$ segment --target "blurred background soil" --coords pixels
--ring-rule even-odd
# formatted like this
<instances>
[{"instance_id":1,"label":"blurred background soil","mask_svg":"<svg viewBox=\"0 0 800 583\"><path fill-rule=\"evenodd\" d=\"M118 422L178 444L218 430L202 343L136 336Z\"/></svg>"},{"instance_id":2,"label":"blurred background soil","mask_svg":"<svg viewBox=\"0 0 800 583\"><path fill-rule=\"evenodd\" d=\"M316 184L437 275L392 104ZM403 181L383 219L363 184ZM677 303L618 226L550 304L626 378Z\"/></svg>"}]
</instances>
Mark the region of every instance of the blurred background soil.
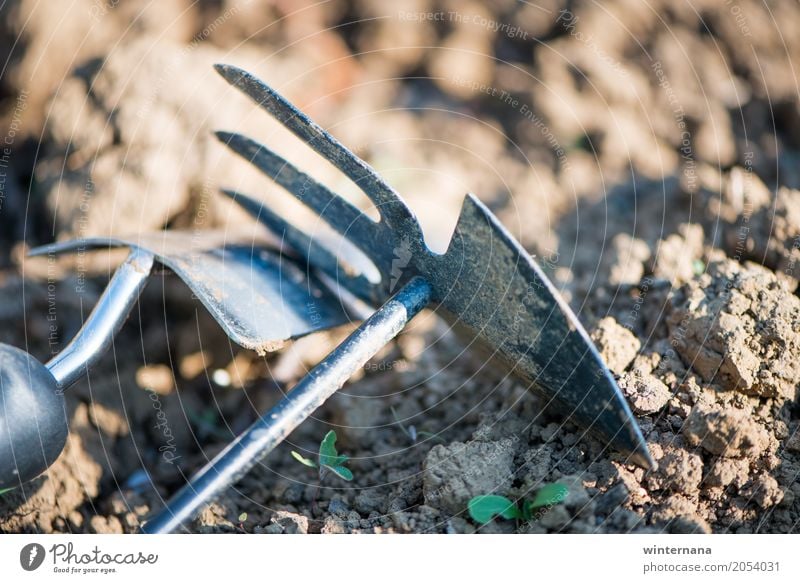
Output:
<instances>
[{"instance_id":1,"label":"blurred background soil","mask_svg":"<svg viewBox=\"0 0 800 583\"><path fill-rule=\"evenodd\" d=\"M660 469L648 473L636 468L546 408L534 393L499 370L489 370L431 313L424 314L258 467L189 526L199 532L796 532L800 526L800 441L797 390L800 379L800 300L797 296L800 243L800 118L796 63L800 63L800 9L795 2L680 0L559 1L337 0L70 1L53 3L21 0L0 7L0 341L25 348L44 361L60 350L80 326L120 256L103 252L56 259L25 259L28 249L56 240L163 229L234 229L250 219L217 194L221 185L257 195L299 222L306 216L294 201L215 141L213 129L246 131L369 211L365 196L215 75L213 62L237 64L267 81L381 172L418 213L432 248L446 248L465 192L474 192L541 263L593 336L639 419ZM275 401L348 332L340 329L306 338L264 358L233 346L176 278L162 271L153 280L108 358L68 393L71 433L66 451L35 483L0 496L0 532L131 532L195 471ZM518 498L554 481L569 485L569 498L530 523L474 525L464 511L470 497L491 492ZM353 483L327 480L317 495L314 473L290 459L289 450L312 452L330 427L338 432L340 450L352 457Z\"/></svg>"}]
</instances>

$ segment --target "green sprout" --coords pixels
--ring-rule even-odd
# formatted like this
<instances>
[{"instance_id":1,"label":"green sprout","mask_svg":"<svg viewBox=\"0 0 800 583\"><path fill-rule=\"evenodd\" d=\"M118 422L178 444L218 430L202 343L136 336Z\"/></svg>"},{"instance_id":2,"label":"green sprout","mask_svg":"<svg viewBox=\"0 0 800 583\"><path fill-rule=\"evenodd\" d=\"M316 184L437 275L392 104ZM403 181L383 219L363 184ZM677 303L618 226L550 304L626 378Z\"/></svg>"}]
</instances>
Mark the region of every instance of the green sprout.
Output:
<instances>
[{"instance_id":1,"label":"green sprout","mask_svg":"<svg viewBox=\"0 0 800 583\"><path fill-rule=\"evenodd\" d=\"M328 472L332 473L344 480L349 481L353 480L353 475L350 469L345 466L349 458L345 455L339 455L335 446L337 437L335 431L331 430L326 435L320 444L319 451L319 463L304 457L295 451L291 452L292 456L299 462L308 467L314 468L319 470L320 484Z\"/></svg>"},{"instance_id":2,"label":"green sprout","mask_svg":"<svg viewBox=\"0 0 800 583\"><path fill-rule=\"evenodd\" d=\"M403 432L409 439L412 444L416 444L419 437L426 437L434 441L439 441L443 443L446 443L443 438L431 432L422 430L417 430L415 425L409 425L407 428L401 421L394 407L390 407L393 416L395 421L399 426Z\"/></svg>"},{"instance_id":3,"label":"green sprout","mask_svg":"<svg viewBox=\"0 0 800 583\"><path fill-rule=\"evenodd\" d=\"M548 484L539 489L533 499L520 501L523 503L515 502L504 496L496 495L483 495L473 497L468 503L468 511L473 520L482 524L487 524L497 517L527 521L531 520L540 508L549 507L564 501L568 494L568 488L560 484Z\"/></svg>"},{"instance_id":4,"label":"green sprout","mask_svg":"<svg viewBox=\"0 0 800 583\"><path fill-rule=\"evenodd\" d=\"M337 437L335 431L331 430L325 436L320 444L318 457L320 461L316 462L304 457L295 451L291 452L292 456L303 465L313 468L318 469L319 478L312 503L312 507L316 512L317 506L317 501L323 481L328 473L332 473L344 480L349 481L353 480L353 475L350 469L345 466L349 458L345 455L339 455L335 446Z\"/></svg>"},{"instance_id":5,"label":"green sprout","mask_svg":"<svg viewBox=\"0 0 800 583\"><path fill-rule=\"evenodd\" d=\"M15 487L11 487L3 489L1 487L0 489L0 496L1 496L15 489Z\"/></svg>"}]
</instances>

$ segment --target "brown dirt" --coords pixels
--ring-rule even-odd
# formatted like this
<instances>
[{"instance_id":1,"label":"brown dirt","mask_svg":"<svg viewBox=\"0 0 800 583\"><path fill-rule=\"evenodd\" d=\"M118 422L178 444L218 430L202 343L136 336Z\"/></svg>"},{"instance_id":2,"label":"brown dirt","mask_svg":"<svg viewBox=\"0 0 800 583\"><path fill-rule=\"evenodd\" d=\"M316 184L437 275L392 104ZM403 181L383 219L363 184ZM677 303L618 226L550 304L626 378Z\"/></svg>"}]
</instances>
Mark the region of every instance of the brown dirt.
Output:
<instances>
[{"instance_id":1,"label":"brown dirt","mask_svg":"<svg viewBox=\"0 0 800 583\"><path fill-rule=\"evenodd\" d=\"M800 9L788 2L771 6L740 0L741 19L723 2L607 2L476 3L435 0L328 2L292 15L289 3L168 1L158 14L86 1L85 11L61 15L24 0L4 7L0 43L11 58L2 78L1 128L12 143L0 200L0 341L24 347L43 360L63 347L103 288L106 264L85 258L21 263L24 249L54 239L149 228L204 228L246 220L213 194L220 184L258 192L286 214L299 213L294 203L212 141L210 129L245 129L364 206L365 201L216 78L208 65L216 59L245 65L276 86L380 170L419 213L432 245L447 244L464 191L475 191L537 258L585 323L637 416L659 469L648 472L630 465L545 405L536 395L475 355L434 315L425 313L246 478L204 511L190 527L197 532L331 533L336 532L797 532L800 527L800 300L797 296L800 250L800 118L792 68L800 53ZM64 453L47 473L23 489L0 496L0 532L131 532L195 471L270 405L347 333L345 329L317 335L263 358L233 346L180 283L166 273L153 281L108 358L67 394L72 433ZM475 494L496 493L518 499L553 481L568 485L570 496L525 523L497 522L478 527L466 514L466 501ZM351 484L328 477L318 492L314 472L292 460L290 450L311 452L332 427L356 477ZM445 14L441 22L419 17L429 11ZM57 316L57 336L50 337L51 312Z\"/></svg>"}]
</instances>

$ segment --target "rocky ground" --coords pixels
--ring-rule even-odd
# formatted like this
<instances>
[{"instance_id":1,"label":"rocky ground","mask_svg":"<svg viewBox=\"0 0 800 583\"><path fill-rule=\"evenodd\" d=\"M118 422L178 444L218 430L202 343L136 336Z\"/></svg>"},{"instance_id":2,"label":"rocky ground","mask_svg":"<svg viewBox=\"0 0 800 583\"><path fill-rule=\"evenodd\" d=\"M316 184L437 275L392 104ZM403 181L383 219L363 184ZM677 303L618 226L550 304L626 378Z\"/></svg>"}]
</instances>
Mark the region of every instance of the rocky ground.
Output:
<instances>
[{"instance_id":1,"label":"rocky ground","mask_svg":"<svg viewBox=\"0 0 800 583\"><path fill-rule=\"evenodd\" d=\"M792 3L726 2L492 2L422 0L307 3L172 0L152 5L81 0L56 8L25 0L4 5L0 43L7 59L0 81L2 149L0 155L0 339L46 359L65 345L108 280L108 256L23 261L26 249L56 239L164 228L233 228L246 218L215 193L222 185L260 194L283 213L301 217L295 203L213 141L212 129L244 129L366 208L365 199L214 76L211 62L243 65L274 85L383 173L419 214L431 245L442 248L449 239L464 192L476 193L538 259L587 327L638 418L659 469L638 469L571 424L498 366L489 367L432 313L425 313L232 491L207 507L190 528L198 532L797 532L800 527L800 300L797 296L800 250L800 110L794 65L800 56L800 10ZM165 272L154 279L108 358L67 395L72 429L66 450L49 472L25 488L0 495L0 532L130 532L206 461L273 403L348 332L337 330L309 337L264 358L233 346L177 279ZM528 520L475 524L465 511L470 497L491 492L520 499L555 481L567 485L570 495ZM349 484L329 475L319 488L314 471L293 460L291 450L311 452L332 427L356 477Z\"/></svg>"}]
</instances>

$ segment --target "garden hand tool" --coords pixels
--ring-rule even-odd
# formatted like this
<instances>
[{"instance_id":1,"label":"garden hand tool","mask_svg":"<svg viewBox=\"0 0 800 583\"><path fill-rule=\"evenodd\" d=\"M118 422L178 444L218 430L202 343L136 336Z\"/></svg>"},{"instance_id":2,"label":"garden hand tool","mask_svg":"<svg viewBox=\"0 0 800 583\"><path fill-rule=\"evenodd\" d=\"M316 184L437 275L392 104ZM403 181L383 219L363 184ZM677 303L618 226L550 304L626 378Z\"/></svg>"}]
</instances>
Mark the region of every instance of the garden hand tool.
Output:
<instances>
[{"instance_id":1,"label":"garden hand tool","mask_svg":"<svg viewBox=\"0 0 800 583\"><path fill-rule=\"evenodd\" d=\"M78 380L110 347L145 286L155 261L167 266L181 278L234 342L246 348L262 352L276 349L288 340L348 322L349 318L341 303L303 264L280 252L259 225L252 233L241 232L233 236L227 232L204 231L195 233L166 231L127 238L88 239L61 243L33 250L33 256L111 246L125 246L131 249L129 256L117 270L81 329L67 347L45 365L18 348L0 344L0 489L19 486L41 474L54 462L64 447L68 432L63 392Z\"/></svg>"},{"instance_id":2,"label":"garden hand tool","mask_svg":"<svg viewBox=\"0 0 800 583\"><path fill-rule=\"evenodd\" d=\"M243 70L224 64L215 67L226 81L236 87L350 179L367 195L381 216L378 222L266 147L238 133L217 133L221 141L298 199L367 256L381 277L378 282L365 271L355 273L351 261L247 195L229 190L228 194L339 288L379 308L275 406L241 434L177 493L164 510L143 525L143 532L158 533L175 531L201 509L202 505L244 475L342 385L425 306L430 305L508 364L510 370L552 402L560 405L575 423L591 432L635 463L648 468L654 465L637 424L613 378L577 318L533 259L474 195L466 195L452 240L445 254L436 254L426 246L420 225L400 196L369 166L270 87Z\"/></svg>"}]
</instances>

